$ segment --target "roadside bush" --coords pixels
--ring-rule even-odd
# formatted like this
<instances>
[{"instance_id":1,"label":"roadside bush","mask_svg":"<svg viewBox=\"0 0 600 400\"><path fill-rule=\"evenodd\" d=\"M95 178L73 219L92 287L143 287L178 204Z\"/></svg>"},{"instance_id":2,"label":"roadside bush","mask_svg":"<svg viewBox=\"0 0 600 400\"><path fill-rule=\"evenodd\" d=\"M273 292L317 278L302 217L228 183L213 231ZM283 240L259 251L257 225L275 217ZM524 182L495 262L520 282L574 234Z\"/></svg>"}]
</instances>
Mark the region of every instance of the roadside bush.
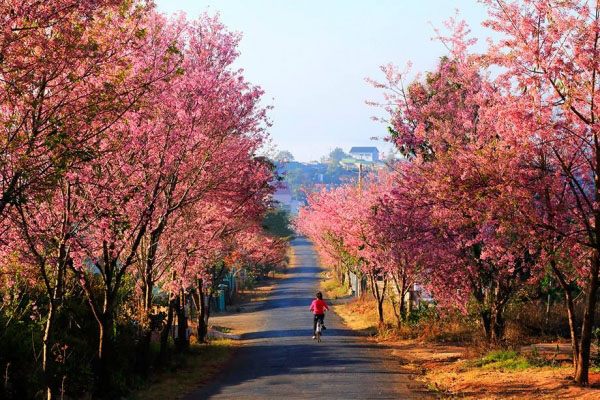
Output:
<instances>
[{"instance_id":1,"label":"roadside bush","mask_svg":"<svg viewBox=\"0 0 600 400\"><path fill-rule=\"evenodd\" d=\"M469 363L470 366L485 369L516 370L523 370L532 367L532 365L526 357L513 350L495 350L476 360Z\"/></svg>"},{"instance_id":2,"label":"roadside bush","mask_svg":"<svg viewBox=\"0 0 600 400\"><path fill-rule=\"evenodd\" d=\"M322 283L322 289L327 293L327 297L335 299L347 296L349 290L348 283L339 283L336 279L332 278L327 279L327 276L325 276L325 280Z\"/></svg>"},{"instance_id":3,"label":"roadside bush","mask_svg":"<svg viewBox=\"0 0 600 400\"><path fill-rule=\"evenodd\" d=\"M434 303L420 302L418 308L412 311L408 318L409 336L423 340L453 343L460 343L472 341L477 330L475 318L462 314L459 310L440 311Z\"/></svg>"}]
</instances>

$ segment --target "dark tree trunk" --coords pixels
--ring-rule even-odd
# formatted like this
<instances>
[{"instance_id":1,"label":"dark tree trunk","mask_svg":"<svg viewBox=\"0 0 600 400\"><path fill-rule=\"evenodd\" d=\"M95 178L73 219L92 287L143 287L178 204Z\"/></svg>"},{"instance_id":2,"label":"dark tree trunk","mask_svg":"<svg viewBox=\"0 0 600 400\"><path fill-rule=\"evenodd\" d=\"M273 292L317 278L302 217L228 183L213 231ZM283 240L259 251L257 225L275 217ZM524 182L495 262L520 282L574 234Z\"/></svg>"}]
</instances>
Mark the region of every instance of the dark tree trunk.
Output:
<instances>
[{"instance_id":1,"label":"dark tree trunk","mask_svg":"<svg viewBox=\"0 0 600 400\"><path fill-rule=\"evenodd\" d=\"M47 400L52 400L54 390L52 382L52 374L49 367L48 357L49 355L51 344L51 334L53 329L53 325L55 316L55 309L54 302L52 299L49 303L49 308L43 336L42 359L42 367L44 383L46 387L46 396Z\"/></svg>"},{"instance_id":2,"label":"dark tree trunk","mask_svg":"<svg viewBox=\"0 0 600 400\"><path fill-rule=\"evenodd\" d=\"M509 298L511 292L511 288L502 287L500 283L486 290L477 291L473 294L479 305L479 314L483 329L486 341L493 345L497 345L501 343L504 338L505 330L505 321L503 315L505 306Z\"/></svg>"},{"instance_id":3,"label":"dark tree trunk","mask_svg":"<svg viewBox=\"0 0 600 400\"><path fill-rule=\"evenodd\" d=\"M393 301L394 314L395 314L397 321L397 325L400 329L407 318L405 301L406 287L406 279L403 273L401 280L393 273L392 276L393 282L398 296L397 300Z\"/></svg>"},{"instance_id":4,"label":"dark tree trunk","mask_svg":"<svg viewBox=\"0 0 600 400\"><path fill-rule=\"evenodd\" d=\"M137 371L144 377L148 377L151 361L150 352L152 333L151 314L153 281L147 277L143 277L143 283L142 316L143 319L141 324L140 341L138 345L138 354Z\"/></svg>"},{"instance_id":5,"label":"dark tree trunk","mask_svg":"<svg viewBox=\"0 0 600 400\"><path fill-rule=\"evenodd\" d=\"M387 279L384 279L384 286L382 290L379 289L375 275L370 274L371 287L372 293L376 300L377 300L378 314L379 328L383 328L385 322L384 319L383 303L385 298L385 292L387 284Z\"/></svg>"},{"instance_id":6,"label":"dark tree trunk","mask_svg":"<svg viewBox=\"0 0 600 400\"><path fill-rule=\"evenodd\" d=\"M174 309L176 304L176 299L170 299L169 303L166 322L161 332L160 341L160 348L158 361L160 366L164 366L168 361L169 350L168 349L168 340L170 332L172 328L174 316Z\"/></svg>"},{"instance_id":7,"label":"dark tree trunk","mask_svg":"<svg viewBox=\"0 0 600 400\"><path fill-rule=\"evenodd\" d=\"M205 330L207 331L208 329L208 324L211 312L212 301L214 293L211 289L209 293L208 297L206 301L205 308L206 309L204 317Z\"/></svg>"},{"instance_id":8,"label":"dark tree trunk","mask_svg":"<svg viewBox=\"0 0 600 400\"><path fill-rule=\"evenodd\" d=\"M49 400L53 398L53 394L57 391L56 382L53 381L53 372L49 364L49 355L52 344L52 339L54 327L54 323L62 297L65 273L66 273L66 266L69 261L65 247L63 242L60 247L59 254L59 261L56 263L54 275L56 276L56 281L50 293L49 308L43 337L42 360L43 379L46 386L46 398Z\"/></svg>"},{"instance_id":9,"label":"dark tree trunk","mask_svg":"<svg viewBox=\"0 0 600 400\"><path fill-rule=\"evenodd\" d=\"M573 354L573 364L575 368L575 375L577 375L578 362L579 352L579 340L577 336L576 329L575 314L575 310L574 303L572 295L571 290L567 289L565 292L566 296L567 310L570 331L572 352Z\"/></svg>"},{"instance_id":10,"label":"dark tree trunk","mask_svg":"<svg viewBox=\"0 0 600 400\"><path fill-rule=\"evenodd\" d=\"M112 334L114 322L112 316L112 312L106 312L101 317L101 321L99 325L99 334L98 353L96 363L96 397L101 398L106 398L109 394L112 385L110 371L112 359Z\"/></svg>"},{"instance_id":11,"label":"dark tree trunk","mask_svg":"<svg viewBox=\"0 0 600 400\"><path fill-rule=\"evenodd\" d=\"M580 346L577 366L576 371L575 380L578 384L585 385L589 384L588 373L589 375L590 352L592 337L592 330L594 323L597 296L599 263L600 261L596 253L591 261L588 288L582 324Z\"/></svg>"},{"instance_id":12,"label":"dark tree trunk","mask_svg":"<svg viewBox=\"0 0 600 400\"><path fill-rule=\"evenodd\" d=\"M175 341L176 350L179 352L183 352L189 348L189 341L187 333L188 329L188 322L185 310L185 295L182 289L177 299L176 304L178 328L178 333L177 337Z\"/></svg>"},{"instance_id":13,"label":"dark tree trunk","mask_svg":"<svg viewBox=\"0 0 600 400\"><path fill-rule=\"evenodd\" d=\"M559 283L565 294L566 300L567 312L570 332L573 363L575 370L574 376L577 376L578 361L579 353L579 340L576 332L575 309L572 291L568 283L559 269L555 260L551 260L550 264L554 273L557 278Z\"/></svg>"},{"instance_id":14,"label":"dark tree trunk","mask_svg":"<svg viewBox=\"0 0 600 400\"><path fill-rule=\"evenodd\" d=\"M484 309L480 312L480 317L485 337L487 342L491 342L492 334L492 322L490 310Z\"/></svg>"},{"instance_id":15,"label":"dark tree trunk","mask_svg":"<svg viewBox=\"0 0 600 400\"><path fill-rule=\"evenodd\" d=\"M202 280L198 280L197 297L198 319L197 334L198 338L198 342L204 342L206 338L207 333L206 312L206 301L204 293L203 284Z\"/></svg>"},{"instance_id":16,"label":"dark tree trunk","mask_svg":"<svg viewBox=\"0 0 600 400\"><path fill-rule=\"evenodd\" d=\"M491 317L491 343L498 345L497 344L501 343L504 338L505 328L505 321L503 317L503 307L499 305L495 305L492 310Z\"/></svg>"}]
</instances>

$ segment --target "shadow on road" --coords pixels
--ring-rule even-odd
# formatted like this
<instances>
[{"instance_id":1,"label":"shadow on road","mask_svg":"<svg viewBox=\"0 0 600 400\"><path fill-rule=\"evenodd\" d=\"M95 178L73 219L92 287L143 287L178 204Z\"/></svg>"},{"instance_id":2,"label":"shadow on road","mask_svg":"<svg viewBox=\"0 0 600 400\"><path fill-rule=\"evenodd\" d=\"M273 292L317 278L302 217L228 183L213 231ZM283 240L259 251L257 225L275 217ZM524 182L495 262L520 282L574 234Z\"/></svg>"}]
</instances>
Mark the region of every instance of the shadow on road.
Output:
<instances>
[{"instance_id":1,"label":"shadow on road","mask_svg":"<svg viewBox=\"0 0 600 400\"><path fill-rule=\"evenodd\" d=\"M314 274L319 273L326 270L322 267L312 266L295 266L297 267L293 267L293 269L289 270L289 272L295 275L296 274L301 274L312 275L309 277L305 277L308 279L317 279L318 281L319 277L318 276L314 276ZM294 278L286 278L286 282L292 282Z\"/></svg>"},{"instance_id":2,"label":"shadow on road","mask_svg":"<svg viewBox=\"0 0 600 400\"><path fill-rule=\"evenodd\" d=\"M309 325L308 329L273 330L252 332L241 335L241 340L267 339L270 338L299 337L304 337L310 339L312 335L312 330ZM339 339L344 336L351 337L361 336L361 332L347 329L327 329L323 334L324 339L330 338L331 339Z\"/></svg>"},{"instance_id":3,"label":"shadow on road","mask_svg":"<svg viewBox=\"0 0 600 400\"><path fill-rule=\"evenodd\" d=\"M254 331L241 335L243 344L226 369L208 385L187 397L187 399L230 399L234 398L249 399L333 398L338 399L361 398L421 398L426 389L419 384L413 384L403 369L399 368L399 363L384 346L358 337L371 332L346 329L339 316L332 312L326 315L326 325L330 328L325 331L322 344L311 340L313 319L309 307L319 287L322 268L310 241L302 237L294 239L295 264L270 292L266 301L254 310Z\"/></svg>"},{"instance_id":4,"label":"shadow on road","mask_svg":"<svg viewBox=\"0 0 600 400\"><path fill-rule=\"evenodd\" d=\"M338 346L326 342L319 344L310 342L306 344L272 345L274 344L244 346L244 352L234 360L229 368L238 372L215 378L216 382L204 388L199 397L192 397L188 399L201 398L206 398L223 393L225 388L230 388L260 379L270 385L286 384L297 375L304 375L308 373L319 375L326 371L329 381L336 381L335 375L346 375L349 370L356 371L352 374L358 379L368 382L371 375L377 375L380 380L382 376L387 376L390 382L394 381L395 376L406 374L400 371L390 371L373 368L374 359L369 356L370 349L381 348L374 344L339 345L339 350L331 349ZM266 387L246 386L244 394L251 397L264 394ZM299 332L304 335L305 331L292 331L290 335Z\"/></svg>"}]
</instances>

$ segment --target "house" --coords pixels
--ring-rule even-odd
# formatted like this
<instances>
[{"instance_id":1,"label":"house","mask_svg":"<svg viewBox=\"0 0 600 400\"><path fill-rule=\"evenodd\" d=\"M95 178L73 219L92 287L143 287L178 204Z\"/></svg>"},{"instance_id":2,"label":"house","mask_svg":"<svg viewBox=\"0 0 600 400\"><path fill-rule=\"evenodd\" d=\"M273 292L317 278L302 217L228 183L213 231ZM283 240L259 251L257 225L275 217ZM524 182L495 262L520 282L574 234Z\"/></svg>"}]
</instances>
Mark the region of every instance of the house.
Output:
<instances>
[{"instance_id":1,"label":"house","mask_svg":"<svg viewBox=\"0 0 600 400\"><path fill-rule=\"evenodd\" d=\"M352 157L358 160L370 161L371 162L379 162L379 150L375 147L352 147L349 153Z\"/></svg>"},{"instance_id":2,"label":"house","mask_svg":"<svg viewBox=\"0 0 600 400\"><path fill-rule=\"evenodd\" d=\"M358 168L357 164L357 160L354 158L344 158L340 160L339 163L342 167L343 168L347 170L352 170Z\"/></svg>"}]
</instances>

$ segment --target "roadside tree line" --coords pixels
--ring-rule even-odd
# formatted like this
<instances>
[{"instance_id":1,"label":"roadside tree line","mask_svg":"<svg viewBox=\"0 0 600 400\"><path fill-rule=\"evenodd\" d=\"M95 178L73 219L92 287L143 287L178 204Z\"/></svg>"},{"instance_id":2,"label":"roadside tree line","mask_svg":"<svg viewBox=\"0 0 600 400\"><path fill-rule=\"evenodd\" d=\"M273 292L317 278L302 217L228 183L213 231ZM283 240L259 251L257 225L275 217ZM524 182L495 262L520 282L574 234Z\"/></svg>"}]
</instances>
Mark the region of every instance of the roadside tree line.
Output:
<instances>
[{"instance_id":1,"label":"roadside tree line","mask_svg":"<svg viewBox=\"0 0 600 400\"><path fill-rule=\"evenodd\" d=\"M264 231L261 221L271 208L270 196L278 179L273 163L257 154L268 138L266 108L260 105L262 90L245 80L241 71L231 67L238 55L239 34L229 32L218 19L204 14L192 22L183 16L167 17L155 11L151 2L112 0L91 1L61 0L49 2L10 0L0 3L0 149L0 360L3 395L14 398L80 396L90 391L97 397L116 396L155 366L166 365L170 353L169 336L174 314L179 317L178 351L187 348L185 301L192 298L198 310L197 339L205 340L211 296L230 267L277 265L284 260L286 243ZM151 338L155 331L161 331L158 355L152 351ZM158 312L157 305L164 296L167 315Z\"/></svg>"},{"instance_id":2,"label":"roadside tree line","mask_svg":"<svg viewBox=\"0 0 600 400\"><path fill-rule=\"evenodd\" d=\"M441 58L437 68L408 83L406 74L391 66L381 67L386 76L385 82L370 81L385 93L385 108L389 114L389 138L405 158L366 181L360 187L353 185L309 194L309 205L301 210L298 226L314 241L325 263L367 276L383 323L382 304L386 286L394 286L401 295L414 281L425 286L438 305L476 312L489 343L500 343L505 335L505 308L520 291L551 275L564 293L569 322L576 382L587 385L600 269L600 163L598 74L600 26L600 2L577 1L485 1L490 17L484 24L499 33L500 39L491 43L485 54L473 54L469 48L474 42L465 23L452 18L449 22L451 36L438 38L448 48L448 55ZM583 294L583 315L577 319L574 299L577 293ZM406 312L402 294L395 303L399 324ZM383 280L383 285L374 284L377 279Z\"/></svg>"}]
</instances>

